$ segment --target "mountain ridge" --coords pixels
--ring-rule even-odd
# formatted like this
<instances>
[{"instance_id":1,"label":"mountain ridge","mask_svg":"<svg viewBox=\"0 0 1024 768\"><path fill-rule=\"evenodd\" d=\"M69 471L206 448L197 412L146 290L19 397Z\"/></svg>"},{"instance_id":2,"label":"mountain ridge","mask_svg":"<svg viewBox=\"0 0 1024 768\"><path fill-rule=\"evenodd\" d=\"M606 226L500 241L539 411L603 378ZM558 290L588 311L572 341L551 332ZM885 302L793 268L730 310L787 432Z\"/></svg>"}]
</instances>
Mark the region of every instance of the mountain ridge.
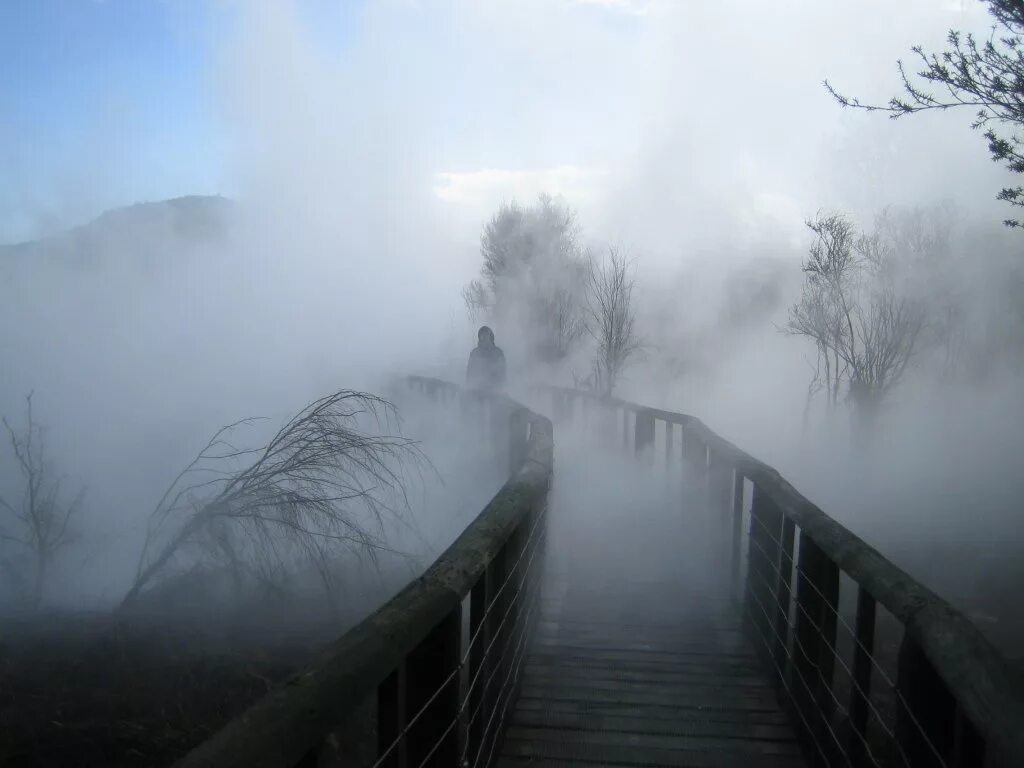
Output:
<instances>
[{"instance_id":1,"label":"mountain ridge","mask_svg":"<svg viewBox=\"0 0 1024 768\"><path fill-rule=\"evenodd\" d=\"M192 245L218 241L225 236L237 204L229 198L219 195L188 195L157 201L147 201L107 210L84 224L38 239L0 245L0 258L41 257L87 261L102 258L119 247L138 245L154 248L165 242Z\"/></svg>"}]
</instances>

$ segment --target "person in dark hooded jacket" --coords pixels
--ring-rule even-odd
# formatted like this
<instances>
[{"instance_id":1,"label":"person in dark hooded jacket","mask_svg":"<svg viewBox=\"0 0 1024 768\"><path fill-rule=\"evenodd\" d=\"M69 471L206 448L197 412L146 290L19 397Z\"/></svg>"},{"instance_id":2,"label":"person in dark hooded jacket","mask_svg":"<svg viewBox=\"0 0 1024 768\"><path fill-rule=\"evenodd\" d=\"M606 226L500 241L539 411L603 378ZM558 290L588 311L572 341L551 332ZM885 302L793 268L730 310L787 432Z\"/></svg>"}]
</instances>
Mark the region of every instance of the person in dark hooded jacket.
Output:
<instances>
[{"instance_id":1,"label":"person in dark hooded jacket","mask_svg":"<svg viewBox=\"0 0 1024 768\"><path fill-rule=\"evenodd\" d=\"M482 326L478 332L478 344L471 352L467 368L466 377L467 385L475 389L497 390L504 386L506 375L506 366L504 354L500 348L495 345L494 334L488 326Z\"/></svg>"}]
</instances>

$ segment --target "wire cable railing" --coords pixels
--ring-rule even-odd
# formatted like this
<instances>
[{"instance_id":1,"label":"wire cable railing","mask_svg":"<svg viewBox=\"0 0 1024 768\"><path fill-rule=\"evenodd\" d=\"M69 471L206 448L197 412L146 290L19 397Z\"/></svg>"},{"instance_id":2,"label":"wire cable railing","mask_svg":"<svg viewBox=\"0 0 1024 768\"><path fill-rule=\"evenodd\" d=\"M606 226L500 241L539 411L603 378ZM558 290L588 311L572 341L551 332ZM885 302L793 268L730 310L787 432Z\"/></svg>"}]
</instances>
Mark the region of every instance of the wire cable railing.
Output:
<instances>
[{"instance_id":1,"label":"wire cable railing","mask_svg":"<svg viewBox=\"0 0 1024 768\"><path fill-rule=\"evenodd\" d=\"M840 626L847 632L859 651L864 653L872 666L886 686L887 694L901 707L911 726L915 728L939 766L946 768L947 762L916 717L899 688L873 654L856 635L855 631L836 608L800 568L798 563L757 517L751 517L751 525L757 525L773 544L777 545L782 558L787 561L789 570L804 577L806 585L819 596L827 610L831 612ZM894 750L898 753L902 765L911 768L910 761L903 749L894 729L858 682L852 668L834 648L830 646L830 651L835 661L846 675L852 688L863 698L871 714ZM794 634L792 642L798 647L808 664L812 666L827 689L837 710L848 717L851 713L839 700L828 682L824 679L819 665L807 652L798 638ZM751 544L762 558L771 574L780 579L790 578L789 573L783 573L779 564L771 562L771 555L752 537ZM861 729L854 731L854 737L859 740L868 753L868 760L875 766L880 765L871 753L871 747ZM771 595L773 588L756 569L753 574ZM796 603L794 608L810 622L815 622L803 605ZM774 594L772 599L779 608L787 609ZM789 638L781 636L776 628L776 639L785 643ZM795 623L786 622L787 630L796 630ZM820 628L815 625L816 631L821 635ZM748 593L748 598L758 599Z\"/></svg>"},{"instance_id":2,"label":"wire cable railing","mask_svg":"<svg viewBox=\"0 0 1024 768\"><path fill-rule=\"evenodd\" d=\"M718 436L693 417L566 389L543 387L556 423L574 420L576 412L612 414L614 446L683 480L688 512L705 514L706 549L715 553L751 640L813 766L892 768L1012 767L1024 764L1024 697L1006 671L1005 661L967 619L807 500L773 470ZM181 766L316 766L330 749L331 734L372 698L372 719L364 730L376 741L366 768L490 767L500 750L509 711L516 700L525 656L539 616L553 450L551 421L504 397L465 392L439 380L411 377L408 383L448 418L480 419L511 469L511 479L462 535L422 576L330 647L322 660L262 700L185 758ZM855 598L852 618L841 598Z\"/></svg>"},{"instance_id":3,"label":"wire cable railing","mask_svg":"<svg viewBox=\"0 0 1024 768\"><path fill-rule=\"evenodd\" d=\"M1024 766L1024 694L1011 676L1005 661L969 620L806 499L771 468L717 435L694 417L565 388L544 386L536 388L549 400L556 425L599 410L612 413L617 431L607 440L653 466L682 475L690 490L686 501L722 524L708 528L724 569L731 573L732 589L751 637L765 662L813 765L927 767ZM840 596L856 598L852 623L840 608ZM840 589L844 574L855 592Z\"/></svg>"},{"instance_id":4,"label":"wire cable railing","mask_svg":"<svg viewBox=\"0 0 1024 768\"><path fill-rule=\"evenodd\" d=\"M400 733L384 748L372 768L380 768L400 746L411 730L450 683L468 666L474 650L485 642L484 631L487 619L500 608L500 602L510 584L514 584L510 600L505 600L506 606L496 629L483 651L484 660L493 659L494 646L501 637L505 639L482 690L486 695L501 668L510 670L498 693L504 711L509 697L506 693L512 674L512 665L506 662L506 654L514 639L516 647L514 653L517 660L521 657L533 609L537 602L539 591L536 587L540 562L537 556L542 547L545 534L544 522L546 515L546 509L534 517L526 544L500 586L487 605L480 624L472 635L459 662L412 717L408 718ZM468 710L472 695L487 665L480 664L472 675L469 685L461 697L461 703L445 729L434 742L419 765L427 765L444 742L461 723L471 728L484 707L481 699L470 716ZM477 767L480 763L481 752L485 743L495 744L500 719L495 727L494 717L498 710L492 708L484 732L472 761L468 762L470 743L466 740L458 765ZM517 617L509 624L517 598L529 595L526 618ZM521 571L521 576L516 583L512 579ZM506 632L506 624L513 629Z\"/></svg>"},{"instance_id":5,"label":"wire cable railing","mask_svg":"<svg viewBox=\"0 0 1024 768\"><path fill-rule=\"evenodd\" d=\"M441 415L480 420L498 458L509 461L510 477L490 503L444 553L417 579L324 651L320 659L246 710L176 764L181 767L285 768L317 766L337 748L334 734L347 722L371 712L358 730L361 737L373 739L374 757L366 761L367 768L421 768L429 765L485 768L493 760L510 703L514 700L524 653L536 617L546 531L547 497L553 465L553 435L551 421L503 395L468 391L436 379L409 376L405 385Z\"/></svg>"}]
</instances>

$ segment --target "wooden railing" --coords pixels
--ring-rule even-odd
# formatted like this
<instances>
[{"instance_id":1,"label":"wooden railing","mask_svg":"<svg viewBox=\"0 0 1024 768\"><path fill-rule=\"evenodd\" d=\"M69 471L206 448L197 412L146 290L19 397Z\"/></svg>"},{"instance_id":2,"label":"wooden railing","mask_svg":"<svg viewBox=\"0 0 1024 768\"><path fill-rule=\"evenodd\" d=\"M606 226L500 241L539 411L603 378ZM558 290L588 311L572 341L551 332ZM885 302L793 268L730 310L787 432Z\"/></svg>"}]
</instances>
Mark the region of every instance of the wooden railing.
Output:
<instances>
[{"instance_id":1,"label":"wooden railing","mask_svg":"<svg viewBox=\"0 0 1024 768\"><path fill-rule=\"evenodd\" d=\"M182 768L290 768L328 763L333 734L369 702L376 722L376 765L400 768L425 765L487 765L498 739L505 711L514 696L519 662L534 617L553 455L552 422L504 396L463 391L448 382L411 376L407 385L437 406L459 405L464 417L488 419L494 433L507 438L511 467L510 479L466 530L419 578L329 647L315 663L264 697L177 763ZM363 735L372 734L374 722L367 722Z\"/></svg>"},{"instance_id":2,"label":"wooden railing","mask_svg":"<svg viewBox=\"0 0 1024 768\"><path fill-rule=\"evenodd\" d=\"M580 411L613 411L618 431L613 440L649 461L656 454L665 467L686 466L696 495L726 531L721 552L732 574L733 588L750 632L797 727L813 764L836 766L888 765L907 766L1024 766L1024 695L1013 682L1003 658L970 621L808 500L774 470L713 432L697 418L564 388L539 387L551 400L554 423L572 421ZM903 636L896 636L895 672L883 665L884 649L876 641L894 639L880 627L880 605ZM839 607L842 575L850 579L842 603L854 605L851 618Z\"/></svg>"}]
</instances>

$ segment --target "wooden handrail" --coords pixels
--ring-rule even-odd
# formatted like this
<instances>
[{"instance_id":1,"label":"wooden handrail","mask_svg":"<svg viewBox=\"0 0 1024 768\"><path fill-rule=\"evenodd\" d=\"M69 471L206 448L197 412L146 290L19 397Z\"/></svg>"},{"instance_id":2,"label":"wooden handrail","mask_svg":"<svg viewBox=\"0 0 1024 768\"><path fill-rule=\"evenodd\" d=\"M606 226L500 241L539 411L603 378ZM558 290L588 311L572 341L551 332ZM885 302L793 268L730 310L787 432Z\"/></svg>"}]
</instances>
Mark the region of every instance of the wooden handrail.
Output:
<instances>
[{"instance_id":1,"label":"wooden handrail","mask_svg":"<svg viewBox=\"0 0 1024 768\"><path fill-rule=\"evenodd\" d=\"M799 527L801 537L808 537L826 558L894 616L937 673L971 724L984 739L984 753L990 765L1024 767L1024 694L1011 675L1006 660L973 623L934 592L928 589L806 498L774 469L718 435L695 416L652 408L617 398L603 398L593 393L562 387L539 385L535 388L563 398L584 398L607 407L621 409L638 414L636 435L641 435L641 417L680 425L685 433L706 447L712 460L730 464L739 480L746 477L789 522ZM727 507L732 510L736 501L726 497ZM645 429L653 437L653 426Z\"/></svg>"},{"instance_id":2,"label":"wooden handrail","mask_svg":"<svg viewBox=\"0 0 1024 768\"><path fill-rule=\"evenodd\" d=\"M422 576L323 651L315 662L248 708L174 765L180 768L290 768L299 764L354 712L447 618L456 615L468 593L483 586L485 573L522 524L540 506L545 505L553 464L553 433L550 420L503 396L479 393L472 396L501 406L514 422L529 426L520 460L509 479L477 517ZM421 377L408 377L409 383L430 393L458 394L459 388L447 382Z\"/></svg>"}]
</instances>

